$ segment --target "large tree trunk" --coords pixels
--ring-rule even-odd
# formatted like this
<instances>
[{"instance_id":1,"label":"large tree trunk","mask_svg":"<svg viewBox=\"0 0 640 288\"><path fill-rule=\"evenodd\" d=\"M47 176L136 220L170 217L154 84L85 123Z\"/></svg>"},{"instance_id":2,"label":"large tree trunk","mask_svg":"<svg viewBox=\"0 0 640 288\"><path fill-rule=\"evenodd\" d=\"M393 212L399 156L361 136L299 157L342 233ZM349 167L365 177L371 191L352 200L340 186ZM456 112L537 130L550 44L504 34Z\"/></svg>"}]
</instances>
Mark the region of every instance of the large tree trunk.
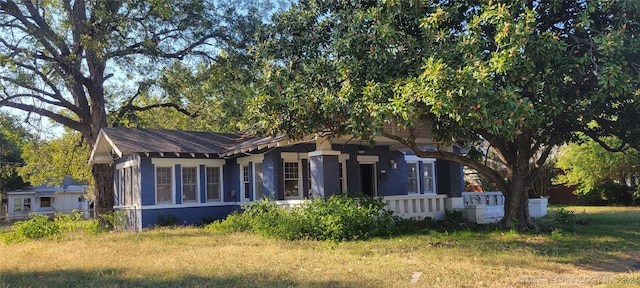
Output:
<instances>
[{"instance_id":1,"label":"large tree trunk","mask_svg":"<svg viewBox=\"0 0 640 288\"><path fill-rule=\"evenodd\" d=\"M538 230L538 226L531 219L528 208L528 185L526 185L525 175L513 175L509 184L508 190L502 192L505 198L504 209L504 217L500 220L499 225L504 228L511 228L515 226L520 231L531 229Z\"/></svg>"},{"instance_id":2,"label":"large tree trunk","mask_svg":"<svg viewBox=\"0 0 640 288\"><path fill-rule=\"evenodd\" d=\"M111 212L114 206L114 197L113 192L114 174L112 168L109 164L94 164L92 168L93 178L94 176L95 192L95 210L97 214L101 214Z\"/></svg>"}]
</instances>

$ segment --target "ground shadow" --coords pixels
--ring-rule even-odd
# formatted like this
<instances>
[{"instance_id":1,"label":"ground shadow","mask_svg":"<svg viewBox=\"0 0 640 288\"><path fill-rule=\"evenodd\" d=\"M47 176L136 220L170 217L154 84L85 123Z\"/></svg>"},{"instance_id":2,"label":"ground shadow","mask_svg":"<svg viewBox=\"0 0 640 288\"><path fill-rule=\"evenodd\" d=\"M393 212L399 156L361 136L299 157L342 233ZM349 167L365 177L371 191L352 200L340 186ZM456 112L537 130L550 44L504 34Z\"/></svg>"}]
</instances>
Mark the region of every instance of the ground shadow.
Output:
<instances>
[{"instance_id":1,"label":"ground shadow","mask_svg":"<svg viewBox=\"0 0 640 288\"><path fill-rule=\"evenodd\" d=\"M340 281L320 281L298 282L288 279L273 279L273 275L255 274L248 273L226 277L204 277L197 275L184 274L180 279L163 280L161 275L131 278L125 275L125 271L116 269L102 269L100 270L75 270L19 272L9 271L0 271L0 287L151 287L155 288L162 287L352 287L356 286L363 287L362 283L356 283Z\"/></svg>"}]
</instances>

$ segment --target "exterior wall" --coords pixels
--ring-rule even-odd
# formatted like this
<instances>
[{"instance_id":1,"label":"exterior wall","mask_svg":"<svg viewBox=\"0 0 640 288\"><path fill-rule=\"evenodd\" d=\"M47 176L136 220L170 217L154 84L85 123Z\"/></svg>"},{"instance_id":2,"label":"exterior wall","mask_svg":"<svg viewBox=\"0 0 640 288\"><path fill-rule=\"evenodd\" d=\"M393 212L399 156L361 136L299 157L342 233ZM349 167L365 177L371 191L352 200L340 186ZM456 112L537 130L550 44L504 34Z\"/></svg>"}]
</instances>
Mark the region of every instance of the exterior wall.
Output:
<instances>
[{"instance_id":1,"label":"exterior wall","mask_svg":"<svg viewBox=\"0 0 640 288\"><path fill-rule=\"evenodd\" d=\"M7 216L10 218L19 218L26 217L31 213L52 214L57 213L61 213L65 214L70 213L74 210L80 211L86 214L89 210L88 200L83 197L85 191L66 191L60 187L60 191L51 191L47 193L47 196L38 196L35 191L21 192L8 192L7 211ZM50 207L42 207L42 197L51 197ZM22 204L21 206L21 210L15 211L17 201ZM25 207L24 199L29 199L29 208ZM78 200L82 197L82 201Z\"/></svg>"},{"instance_id":2,"label":"exterior wall","mask_svg":"<svg viewBox=\"0 0 640 288\"><path fill-rule=\"evenodd\" d=\"M219 220L223 219L232 212L240 209L240 205L232 205L197 207L162 209L145 209L140 211L141 215L141 227L149 227L155 224L159 215L170 216L168 215L175 216L178 220L178 225L185 225L202 224L214 220Z\"/></svg>"},{"instance_id":3,"label":"exterior wall","mask_svg":"<svg viewBox=\"0 0 640 288\"><path fill-rule=\"evenodd\" d=\"M284 159L295 159L299 164L299 191L301 200L309 197L311 189L309 182L309 168L313 159L307 154L316 150L315 143L307 143L284 147L280 147L267 151L263 154L245 155L227 159L214 159L154 157L131 155L119 160L116 164L123 167L124 163L134 163L131 177L137 184L133 194L124 196L135 200L117 208L127 213L127 230L138 230L151 226L156 222L159 215L174 215L180 224L193 224L202 223L206 220L222 219L231 212L239 209L244 202L242 192L244 188L240 165L247 165L251 175L255 176L255 158L259 157L263 170L263 194L275 200L285 200L284 189ZM406 154L397 150L390 150L385 146L367 148L357 145L343 145L333 144L332 151L339 151L339 155L323 156L322 161L324 166L323 175L313 175L312 184L322 182L333 191L326 191L326 196L342 190L343 183L335 183L335 171L340 169L340 162L344 161L346 173L346 189L349 194L355 194L362 191L361 176L361 164L372 164L374 168L374 179L376 186L376 196L390 196L407 195L408 187ZM156 204L156 165L172 168L172 203L164 203ZM221 167L221 201L207 202L205 169L207 165ZM181 167L197 167L197 201L182 203L182 176ZM255 194L255 177L250 177L250 200L255 200L261 196ZM439 165L434 165L436 189L440 188ZM425 167L420 163L418 175L422 175ZM419 176L420 186L424 185L423 177ZM456 170L448 168L445 173ZM118 179L114 184L117 188L119 184Z\"/></svg>"}]
</instances>

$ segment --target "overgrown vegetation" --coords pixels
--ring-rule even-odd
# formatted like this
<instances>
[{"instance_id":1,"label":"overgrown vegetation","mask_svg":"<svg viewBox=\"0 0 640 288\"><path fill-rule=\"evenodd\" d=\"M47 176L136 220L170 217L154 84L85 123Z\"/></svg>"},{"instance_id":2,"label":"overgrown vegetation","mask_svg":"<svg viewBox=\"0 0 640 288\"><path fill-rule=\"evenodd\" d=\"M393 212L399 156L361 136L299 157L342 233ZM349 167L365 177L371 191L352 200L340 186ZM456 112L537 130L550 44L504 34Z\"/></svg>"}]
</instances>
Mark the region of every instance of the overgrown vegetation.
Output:
<instances>
[{"instance_id":1,"label":"overgrown vegetation","mask_svg":"<svg viewBox=\"0 0 640 288\"><path fill-rule=\"evenodd\" d=\"M291 240L298 239L305 239L339 241L359 240L374 237L387 237L394 234L400 219L384 208L385 204L378 198L362 196L352 198L341 195L334 195L326 200L318 199L307 202L301 206L288 210L278 207L275 202L265 200L251 203L243 207L244 212L231 214L223 221L214 222L206 227L215 231L250 231L268 237Z\"/></svg>"},{"instance_id":2,"label":"overgrown vegetation","mask_svg":"<svg viewBox=\"0 0 640 288\"><path fill-rule=\"evenodd\" d=\"M30 215L30 219L24 221L20 221L15 223L12 230L0 235L0 242L9 243L14 243L39 239L56 239L61 237L64 233L76 231L83 231L88 234L92 235L96 235L102 232L108 231L113 227L118 227L115 222L106 221L111 225L101 225L100 219L85 219L83 214L79 211L75 211L71 214L56 214L52 216L34 213ZM121 218L115 213L104 214L103 219L114 219Z\"/></svg>"},{"instance_id":3,"label":"overgrown vegetation","mask_svg":"<svg viewBox=\"0 0 640 288\"><path fill-rule=\"evenodd\" d=\"M197 227L158 228L135 233L102 233L97 236L78 233L52 241L36 240L0 246L0 287L26 287L39 286L62 287L533 287L570 286L627 287L640 283L640 244L637 240L640 229L640 209L632 207L571 207L562 208L573 213L577 219L593 218L592 224L587 226L575 225L573 232L559 231L550 234L520 233L484 226L477 229L461 226L452 219L445 221L422 220L426 224L438 226L451 225L440 230L421 231L415 234L348 242L330 242L301 240L291 241L267 238L250 233L216 233ZM553 226L553 214L559 207L551 207L549 215L539 220L542 227Z\"/></svg>"}]
</instances>

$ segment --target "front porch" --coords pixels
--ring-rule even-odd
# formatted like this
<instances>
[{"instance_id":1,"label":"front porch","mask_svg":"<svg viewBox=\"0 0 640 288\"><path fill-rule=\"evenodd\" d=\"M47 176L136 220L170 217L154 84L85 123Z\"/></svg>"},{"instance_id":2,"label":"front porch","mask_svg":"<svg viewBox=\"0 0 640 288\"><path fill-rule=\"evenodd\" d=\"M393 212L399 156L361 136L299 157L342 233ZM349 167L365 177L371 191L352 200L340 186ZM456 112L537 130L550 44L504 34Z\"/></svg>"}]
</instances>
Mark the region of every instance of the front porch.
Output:
<instances>
[{"instance_id":1,"label":"front porch","mask_svg":"<svg viewBox=\"0 0 640 288\"><path fill-rule=\"evenodd\" d=\"M387 206L387 209L394 212L394 214L403 218L418 218L422 219L427 217L438 220L444 219L447 210L457 210L463 212L463 216L468 221L480 224L497 223L504 215L504 195L500 192L463 192L461 197L448 197L442 194L425 194L403 195L387 196L381 197ZM529 199L529 210L531 217L536 218L541 217L547 214L547 198L537 198L535 199ZM278 206L289 209L300 205L306 200L288 200L283 201L277 201Z\"/></svg>"}]
</instances>

